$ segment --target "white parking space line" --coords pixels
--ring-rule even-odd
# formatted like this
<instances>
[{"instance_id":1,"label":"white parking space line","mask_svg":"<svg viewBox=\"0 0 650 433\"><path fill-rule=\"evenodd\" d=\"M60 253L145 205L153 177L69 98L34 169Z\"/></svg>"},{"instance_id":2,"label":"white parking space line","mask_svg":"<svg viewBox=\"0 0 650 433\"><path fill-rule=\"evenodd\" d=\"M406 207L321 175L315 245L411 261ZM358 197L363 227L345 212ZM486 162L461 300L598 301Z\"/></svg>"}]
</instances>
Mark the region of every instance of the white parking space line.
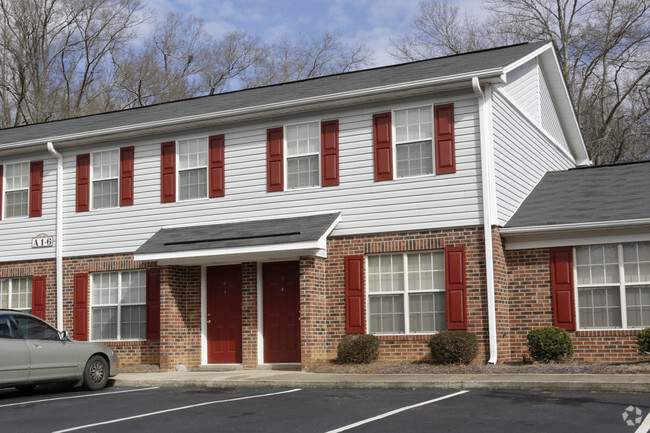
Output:
<instances>
[{"instance_id":1,"label":"white parking space line","mask_svg":"<svg viewBox=\"0 0 650 433\"><path fill-rule=\"evenodd\" d=\"M650 412L646 417L642 423L635 432L636 433L648 433L650 430Z\"/></svg>"},{"instance_id":2,"label":"white parking space line","mask_svg":"<svg viewBox=\"0 0 650 433\"><path fill-rule=\"evenodd\" d=\"M99 397L103 396L134 392L144 391L156 389L160 387L151 387L147 388L142 388L120 391L114 391L108 392L79 395L46 399L26 401L15 403L0 405L0 408L25 405L37 403L56 401L60 400L75 399L95 397Z\"/></svg>"},{"instance_id":3,"label":"white parking space line","mask_svg":"<svg viewBox=\"0 0 650 433\"><path fill-rule=\"evenodd\" d=\"M231 402L251 399L274 396L284 394L300 391L300 389L294 389L290 390L272 393L257 395L236 398L224 400L219 400L206 402L159 411L146 413L133 416L116 419L107 421L79 426L53 432L54 433L62 433L74 431L105 425L112 424L135 419L158 415L166 413L184 410L210 405Z\"/></svg>"},{"instance_id":4,"label":"white parking space line","mask_svg":"<svg viewBox=\"0 0 650 433\"><path fill-rule=\"evenodd\" d=\"M326 432L327 433L338 433L381 419L412 409L430 404L457 396L458 396L470 391L465 390L458 392L430 400L394 410L386 413L351 424Z\"/></svg>"}]
</instances>

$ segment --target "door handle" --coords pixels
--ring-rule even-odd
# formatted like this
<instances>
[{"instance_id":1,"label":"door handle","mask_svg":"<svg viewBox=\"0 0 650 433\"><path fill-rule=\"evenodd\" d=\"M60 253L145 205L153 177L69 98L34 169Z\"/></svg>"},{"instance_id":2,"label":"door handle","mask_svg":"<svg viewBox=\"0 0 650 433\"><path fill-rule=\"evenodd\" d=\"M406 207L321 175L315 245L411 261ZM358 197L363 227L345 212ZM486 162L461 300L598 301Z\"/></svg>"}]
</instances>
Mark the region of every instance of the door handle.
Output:
<instances>
[{"instance_id":1,"label":"door handle","mask_svg":"<svg viewBox=\"0 0 650 433\"><path fill-rule=\"evenodd\" d=\"M36 349L41 349L42 347L41 345L35 344L34 347Z\"/></svg>"},{"instance_id":2,"label":"door handle","mask_svg":"<svg viewBox=\"0 0 650 433\"><path fill-rule=\"evenodd\" d=\"M208 319L207 322L207 324L211 324L212 322L212 321Z\"/></svg>"}]
</instances>

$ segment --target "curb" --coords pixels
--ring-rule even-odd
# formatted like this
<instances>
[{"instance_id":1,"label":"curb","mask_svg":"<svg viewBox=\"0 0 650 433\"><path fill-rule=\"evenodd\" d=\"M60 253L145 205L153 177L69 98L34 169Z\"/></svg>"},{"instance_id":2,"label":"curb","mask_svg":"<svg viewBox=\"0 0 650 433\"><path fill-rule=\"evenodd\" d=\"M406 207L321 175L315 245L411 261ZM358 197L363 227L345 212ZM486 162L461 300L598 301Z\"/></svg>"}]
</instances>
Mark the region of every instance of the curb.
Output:
<instances>
[{"instance_id":1,"label":"curb","mask_svg":"<svg viewBox=\"0 0 650 433\"><path fill-rule=\"evenodd\" d=\"M411 378L399 380L364 381L355 379L347 380L340 378L336 380L315 378L306 380L274 380L270 379L248 380L229 380L198 378L163 378L159 379L143 378L122 378L118 376L114 381L114 386L171 387L244 388L269 388L338 389L412 389L457 390L529 391L599 392L626 393L634 392L647 393L650 389L650 384L646 381L637 381L623 380L618 382L610 380L594 380L590 381L578 380L559 381L555 380L542 380L536 377L529 380L510 380L506 381L494 380L459 379L444 381L424 381L420 379Z\"/></svg>"}]
</instances>

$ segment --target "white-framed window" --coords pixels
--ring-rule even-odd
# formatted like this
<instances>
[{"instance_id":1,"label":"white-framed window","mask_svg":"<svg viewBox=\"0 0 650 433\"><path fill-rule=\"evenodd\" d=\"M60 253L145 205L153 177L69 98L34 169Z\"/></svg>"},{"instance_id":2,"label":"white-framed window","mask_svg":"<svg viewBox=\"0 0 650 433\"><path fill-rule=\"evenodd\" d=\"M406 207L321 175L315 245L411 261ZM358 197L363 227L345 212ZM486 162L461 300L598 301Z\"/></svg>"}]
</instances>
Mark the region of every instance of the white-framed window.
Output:
<instances>
[{"instance_id":1,"label":"white-framed window","mask_svg":"<svg viewBox=\"0 0 650 433\"><path fill-rule=\"evenodd\" d=\"M31 313L32 305L32 278L8 278L6 279L0 279L0 308L7 309L12 309Z\"/></svg>"},{"instance_id":2,"label":"white-framed window","mask_svg":"<svg viewBox=\"0 0 650 433\"><path fill-rule=\"evenodd\" d=\"M206 137L178 140L177 143L178 167L178 182L179 200L190 200L208 197L208 138Z\"/></svg>"},{"instance_id":3,"label":"white-framed window","mask_svg":"<svg viewBox=\"0 0 650 433\"><path fill-rule=\"evenodd\" d=\"M91 340L122 340L145 339L146 335L146 271L105 272L91 274Z\"/></svg>"},{"instance_id":4,"label":"white-framed window","mask_svg":"<svg viewBox=\"0 0 650 433\"><path fill-rule=\"evenodd\" d=\"M445 277L444 251L429 251L392 254L371 255L367 257L368 329L371 334L397 334L430 333L444 331L446 327Z\"/></svg>"},{"instance_id":5,"label":"white-framed window","mask_svg":"<svg viewBox=\"0 0 650 433\"><path fill-rule=\"evenodd\" d=\"M575 248L575 267L577 287L577 297L579 329L612 329L641 328L650 326L650 241L630 243L582 246Z\"/></svg>"},{"instance_id":6,"label":"white-framed window","mask_svg":"<svg viewBox=\"0 0 650 433\"><path fill-rule=\"evenodd\" d=\"M285 126L287 189L302 188L320 186L320 172L321 134L320 121L300 124Z\"/></svg>"},{"instance_id":7,"label":"white-framed window","mask_svg":"<svg viewBox=\"0 0 650 433\"><path fill-rule=\"evenodd\" d=\"M424 106L413 108L394 110L393 114L396 172L396 177L406 177L433 174L434 170L433 143L433 106Z\"/></svg>"},{"instance_id":8,"label":"white-framed window","mask_svg":"<svg viewBox=\"0 0 650 433\"><path fill-rule=\"evenodd\" d=\"M30 162L23 162L21 163L7 164L4 168L5 195L4 200L5 205L4 214L5 218L28 217L29 202Z\"/></svg>"},{"instance_id":9,"label":"white-framed window","mask_svg":"<svg viewBox=\"0 0 650 433\"><path fill-rule=\"evenodd\" d=\"M116 208L119 204L119 183L120 161L120 151L117 149L92 153L91 158L92 200L92 209Z\"/></svg>"}]
</instances>

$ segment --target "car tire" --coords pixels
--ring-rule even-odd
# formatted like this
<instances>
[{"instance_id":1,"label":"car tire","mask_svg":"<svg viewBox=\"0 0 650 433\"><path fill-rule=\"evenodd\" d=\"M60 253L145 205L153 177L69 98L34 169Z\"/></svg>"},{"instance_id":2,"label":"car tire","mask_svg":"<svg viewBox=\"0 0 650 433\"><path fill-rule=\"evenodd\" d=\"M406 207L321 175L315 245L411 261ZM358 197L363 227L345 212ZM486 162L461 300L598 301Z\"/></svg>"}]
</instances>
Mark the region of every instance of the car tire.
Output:
<instances>
[{"instance_id":1,"label":"car tire","mask_svg":"<svg viewBox=\"0 0 650 433\"><path fill-rule=\"evenodd\" d=\"M108 363L101 355L93 355L88 361L84 369L83 378L84 387L89 390L93 391L102 389L106 386L109 376Z\"/></svg>"}]
</instances>

